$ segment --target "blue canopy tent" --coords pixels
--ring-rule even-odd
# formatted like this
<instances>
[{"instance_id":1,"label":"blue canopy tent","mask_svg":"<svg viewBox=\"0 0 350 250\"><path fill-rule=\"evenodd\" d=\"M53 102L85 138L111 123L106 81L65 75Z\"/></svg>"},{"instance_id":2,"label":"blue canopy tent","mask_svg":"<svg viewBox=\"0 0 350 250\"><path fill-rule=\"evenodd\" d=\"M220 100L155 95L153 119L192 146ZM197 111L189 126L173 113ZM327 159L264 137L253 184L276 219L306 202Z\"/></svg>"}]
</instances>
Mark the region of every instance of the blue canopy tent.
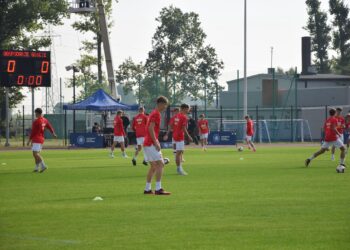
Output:
<instances>
[{"instance_id":1,"label":"blue canopy tent","mask_svg":"<svg viewBox=\"0 0 350 250\"><path fill-rule=\"evenodd\" d=\"M138 109L138 105L128 105L121 103L114 99L109 95L102 89L99 89L93 94L89 97L82 101L75 104L70 104L62 106L64 110L82 110L103 111L127 110L136 110Z\"/></svg>"},{"instance_id":2,"label":"blue canopy tent","mask_svg":"<svg viewBox=\"0 0 350 250\"><path fill-rule=\"evenodd\" d=\"M66 120L67 110L78 110L97 111L104 112L108 111L125 110L131 111L138 110L138 105L127 105L119 102L106 93L103 89L99 89L93 94L84 100L74 104L63 105L63 109L65 110L65 141L67 138L67 129ZM70 133L70 144L72 145L84 147L103 147L104 143L103 135L100 135L92 133L74 133ZM104 119L104 123L106 124L106 115L103 115ZM73 119L73 125L75 122L74 117Z\"/></svg>"}]
</instances>

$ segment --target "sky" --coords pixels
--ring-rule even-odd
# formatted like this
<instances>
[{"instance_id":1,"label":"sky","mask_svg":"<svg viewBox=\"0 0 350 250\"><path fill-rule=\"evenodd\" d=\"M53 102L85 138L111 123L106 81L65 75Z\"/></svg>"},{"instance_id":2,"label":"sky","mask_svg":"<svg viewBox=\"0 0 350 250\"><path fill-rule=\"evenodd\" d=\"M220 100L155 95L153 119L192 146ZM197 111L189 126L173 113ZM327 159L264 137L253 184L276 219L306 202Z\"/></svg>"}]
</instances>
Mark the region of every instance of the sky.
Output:
<instances>
[{"instance_id":1,"label":"sky","mask_svg":"<svg viewBox=\"0 0 350 250\"><path fill-rule=\"evenodd\" d=\"M119 0L117 5L114 1L113 12L113 19L114 25L111 31L110 40L113 58L114 69L130 56L136 62L145 61L148 53L151 49L151 40L158 24L155 20L162 8L172 5L180 8L185 12L193 11L198 14L204 31L207 35L206 43L211 44L217 51L219 58L223 60L225 67L219 80L219 84L226 87L226 81L236 78L238 69L243 76L244 21L244 0ZM247 75L251 75L266 72L271 63L271 47L273 47L273 67L280 67L287 69L294 67L301 68L301 37L309 34L303 28L307 21L307 16L305 0L247 0L248 5L247 66ZM71 27L72 22L79 19L79 15L73 14L69 20L64 20L64 25L57 27L52 27L52 32L55 36L53 49L54 53L54 75L62 78L64 82L73 73L65 71L65 67L79 58L81 52L79 49L83 40L89 38L89 34L83 34L76 31ZM43 89L35 94L35 102L36 106L44 105ZM64 86L64 102L72 100L72 89ZM55 86L51 91L54 97L58 100L58 81L55 81ZM30 108L31 101L29 91L28 96L22 104ZM328 9L328 0L321 0L323 9ZM350 0L345 0L349 4Z\"/></svg>"}]
</instances>

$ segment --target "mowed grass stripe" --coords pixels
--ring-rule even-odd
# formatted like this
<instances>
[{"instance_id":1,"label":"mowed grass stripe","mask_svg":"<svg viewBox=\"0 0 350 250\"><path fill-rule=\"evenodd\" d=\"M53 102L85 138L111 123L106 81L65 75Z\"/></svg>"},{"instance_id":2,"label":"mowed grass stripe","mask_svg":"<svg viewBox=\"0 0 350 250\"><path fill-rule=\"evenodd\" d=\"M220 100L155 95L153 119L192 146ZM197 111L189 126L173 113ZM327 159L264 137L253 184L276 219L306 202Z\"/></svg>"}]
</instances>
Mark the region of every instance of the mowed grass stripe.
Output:
<instances>
[{"instance_id":1,"label":"mowed grass stripe","mask_svg":"<svg viewBox=\"0 0 350 250\"><path fill-rule=\"evenodd\" d=\"M304 160L317 148L303 147L282 147L278 148L261 148L255 153L247 151L239 152L234 148L211 148L207 153L197 149L186 150L184 167L190 176L176 176L176 168L171 150L164 150L164 156L171 158L171 164L166 167L163 186L173 194L168 197L144 196L142 193L148 168L141 164L141 156L137 167L131 166L131 159L108 158L108 150L49 150L42 152L49 167L48 171L42 174L32 174L33 164L30 151L0 152L0 163L7 163L0 168L0 249L267 249L350 249L350 216L348 212L350 205L350 178L348 173L336 175L335 168L338 162L331 162L329 154L316 159L308 170L304 166ZM105 200L96 202L91 200L99 195ZM129 156L133 154L133 149L128 149ZM74 244L64 244L64 242L74 242Z\"/></svg>"}]
</instances>

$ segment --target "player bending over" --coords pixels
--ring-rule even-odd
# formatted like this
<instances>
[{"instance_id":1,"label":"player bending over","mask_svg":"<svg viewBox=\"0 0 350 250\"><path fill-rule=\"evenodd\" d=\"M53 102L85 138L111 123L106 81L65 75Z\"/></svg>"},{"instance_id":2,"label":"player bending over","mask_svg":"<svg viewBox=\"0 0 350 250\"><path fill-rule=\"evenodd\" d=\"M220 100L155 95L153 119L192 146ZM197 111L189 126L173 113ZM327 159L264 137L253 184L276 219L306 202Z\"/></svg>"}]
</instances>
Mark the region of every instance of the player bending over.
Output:
<instances>
[{"instance_id":1,"label":"player bending over","mask_svg":"<svg viewBox=\"0 0 350 250\"><path fill-rule=\"evenodd\" d=\"M135 152L135 154L132 160L132 163L135 167L138 154L141 152L143 143L144 143L144 137L146 133L146 127L148 119L144 112L145 112L144 108L142 107L139 108L139 113L138 115L134 117L132 124L132 129L135 131L136 135L137 146ZM145 165L147 165L147 160L144 154L144 158L143 163Z\"/></svg>"},{"instance_id":2,"label":"player bending over","mask_svg":"<svg viewBox=\"0 0 350 250\"><path fill-rule=\"evenodd\" d=\"M254 127L253 120L250 119L249 115L247 115L246 117L245 115L246 125L246 142L248 146L248 149L250 149L252 148L255 153L256 151L256 149L254 143L252 142L252 138L254 134Z\"/></svg>"},{"instance_id":3,"label":"player bending over","mask_svg":"<svg viewBox=\"0 0 350 250\"><path fill-rule=\"evenodd\" d=\"M336 112L335 117L337 120L337 126L336 128L339 134L340 134L340 138L339 138L344 144L344 138L345 120L341 113L342 113L342 108L338 107L337 109L336 107ZM333 144L331 151L331 160L334 161L335 159L335 155L334 157L335 151L335 147Z\"/></svg>"},{"instance_id":4,"label":"player bending over","mask_svg":"<svg viewBox=\"0 0 350 250\"><path fill-rule=\"evenodd\" d=\"M163 174L164 162L159 141L158 138L160 129L161 117L161 112L165 111L167 107L168 103L168 99L162 96L157 98L156 107L149 116L148 121L146 127L146 133L144 143L144 152L150 164L150 167L147 175L146 184L144 194L169 195L172 193L167 192L162 188L161 183L162 176ZM151 187L152 179L155 174L156 176L156 186L155 193L153 192Z\"/></svg>"},{"instance_id":5,"label":"player bending over","mask_svg":"<svg viewBox=\"0 0 350 250\"><path fill-rule=\"evenodd\" d=\"M202 146L202 150L206 151L207 149L208 140L208 136L210 131L209 129L208 120L205 119L205 115L203 114L202 114L198 117L200 118L198 122L198 126L200 138L201 146Z\"/></svg>"},{"instance_id":6,"label":"player bending over","mask_svg":"<svg viewBox=\"0 0 350 250\"><path fill-rule=\"evenodd\" d=\"M111 147L110 157L113 158L114 158L114 150L117 143L119 143L123 158L127 158L127 156L125 150L125 142L124 138L126 134L125 133L123 125L123 121L121 118L123 111L119 110L116 115L114 121L114 136L113 143Z\"/></svg>"},{"instance_id":7,"label":"player bending over","mask_svg":"<svg viewBox=\"0 0 350 250\"><path fill-rule=\"evenodd\" d=\"M40 173L44 172L47 168L41 155L40 154L45 139L44 136L45 129L48 129L55 138L57 138L57 135L55 133L53 128L47 119L45 119L42 115L42 109L38 107L35 111L36 120L34 122L33 121L31 134L27 143L27 145L31 145L29 144L32 143L32 148L33 156L35 160L35 167L33 171L34 172L38 172L39 170L39 166L41 167L40 172Z\"/></svg>"},{"instance_id":8,"label":"player bending over","mask_svg":"<svg viewBox=\"0 0 350 250\"><path fill-rule=\"evenodd\" d=\"M336 110L334 109L330 109L329 112L330 118L327 119L324 125L324 129L325 133L324 143L322 145L320 150L312 155L310 158L306 159L305 164L307 168L313 159L314 159L325 152L330 148L328 147L334 146L338 148L340 148L341 152L340 157L340 165L344 166L345 168L345 147L342 140L340 139L341 135L337 129L338 120L335 118Z\"/></svg>"},{"instance_id":9,"label":"player bending over","mask_svg":"<svg viewBox=\"0 0 350 250\"><path fill-rule=\"evenodd\" d=\"M177 173L180 175L187 175L187 174L183 169L182 165L183 159L182 159L185 147L184 137L186 133L189 141L193 141L187 130L187 126L188 120L187 115L190 109L189 105L185 104L182 104L180 108L180 113L177 114L174 119L173 130L173 138L175 142L176 146L176 157Z\"/></svg>"}]
</instances>

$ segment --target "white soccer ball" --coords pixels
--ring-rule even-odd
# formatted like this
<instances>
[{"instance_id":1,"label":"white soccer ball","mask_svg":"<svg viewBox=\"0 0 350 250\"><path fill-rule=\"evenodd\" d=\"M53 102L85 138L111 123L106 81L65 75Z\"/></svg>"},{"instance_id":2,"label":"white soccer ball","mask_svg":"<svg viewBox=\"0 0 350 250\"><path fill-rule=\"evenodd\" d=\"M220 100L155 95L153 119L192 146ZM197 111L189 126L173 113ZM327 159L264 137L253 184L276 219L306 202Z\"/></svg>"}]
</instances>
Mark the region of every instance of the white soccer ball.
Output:
<instances>
[{"instance_id":1,"label":"white soccer ball","mask_svg":"<svg viewBox=\"0 0 350 250\"><path fill-rule=\"evenodd\" d=\"M339 173L345 173L345 166L341 165L337 166L336 170L338 174Z\"/></svg>"},{"instance_id":2,"label":"white soccer ball","mask_svg":"<svg viewBox=\"0 0 350 250\"><path fill-rule=\"evenodd\" d=\"M244 149L241 145L238 149L239 152L242 152Z\"/></svg>"},{"instance_id":3,"label":"white soccer ball","mask_svg":"<svg viewBox=\"0 0 350 250\"><path fill-rule=\"evenodd\" d=\"M170 163L170 159L169 158L165 158L163 159L164 165L166 165Z\"/></svg>"}]
</instances>

